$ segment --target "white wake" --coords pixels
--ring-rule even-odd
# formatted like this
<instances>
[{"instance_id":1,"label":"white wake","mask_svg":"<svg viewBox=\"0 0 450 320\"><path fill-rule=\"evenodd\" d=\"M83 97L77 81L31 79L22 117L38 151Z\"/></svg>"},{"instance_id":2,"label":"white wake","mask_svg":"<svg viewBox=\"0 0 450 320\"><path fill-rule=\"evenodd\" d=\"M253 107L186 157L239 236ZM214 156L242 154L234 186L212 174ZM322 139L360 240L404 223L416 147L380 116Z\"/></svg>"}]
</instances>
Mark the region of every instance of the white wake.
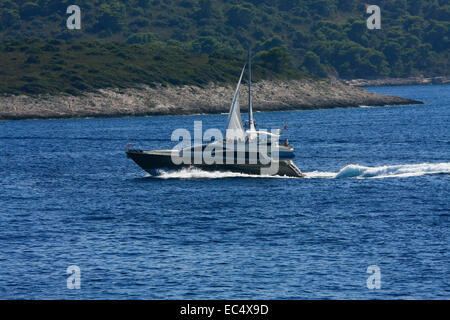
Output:
<instances>
[{"instance_id":1,"label":"white wake","mask_svg":"<svg viewBox=\"0 0 450 320\"><path fill-rule=\"evenodd\" d=\"M396 165L384 166L370 167L353 164L347 165L337 172L324 172L316 171L305 173L308 178L382 178L409 177L433 174L450 174L450 162L445 163L433 163L411 164Z\"/></svg>"},{"instance_id":2,"label":"white wake","mask_svg":"<svg viewBox=\"0 0 450 320\"><path fill-rule=\"evenodd\" d=\"M263 175L254 175L232 172L210 171L206 171L196 168L190 167L192 168L184 168L180 170L176 171L167 171L161 170L158 175L153 176L151 177L162 179L211 179L234 178L288 178L286 177L275 176Z\"/></svg>"},{"instance_id":3,"label":"white wake","mask_svg":"<svg viewBox=\"0 0 450 320\"><path fill-rule=\"evenodd\" d=\"M409 164L382 166L371 167L354 164L347 165L337 172L316 171L308 172L304 172L306 178L326 178L330 179L341 178L355 178L359 179L372 178L394 178L409 177L436 174L450 174L450 162L445 163L433 163ZM295 179L296 178L264 175L254 175L232 172L210 171L206 171L196 168L191 167L182 169L177 171L166 171L162 170L156 175L152 176L153 178L164 179L212 179L235 178L271 178L280 179L280 178Z\"/></svg>"}]
</instances>

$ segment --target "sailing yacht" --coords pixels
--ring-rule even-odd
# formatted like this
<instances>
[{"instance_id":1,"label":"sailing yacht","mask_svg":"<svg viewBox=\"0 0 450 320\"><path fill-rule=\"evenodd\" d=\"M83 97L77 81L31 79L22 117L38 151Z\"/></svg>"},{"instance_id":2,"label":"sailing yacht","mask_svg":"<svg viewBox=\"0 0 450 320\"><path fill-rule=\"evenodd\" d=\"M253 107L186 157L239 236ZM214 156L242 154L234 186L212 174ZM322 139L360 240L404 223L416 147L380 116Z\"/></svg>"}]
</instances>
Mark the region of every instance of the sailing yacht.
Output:
<instances>
[{"instance_id":1,"label":"sailing yacht","mask_svg":"<svg viewBox=\"0 0 450 320\"><path fill-rule=\"evenodd\" d=\"M265 131L256 129L253 113L252 90L251 54L249 50L248 65L248 130L243 124L240 110L239 99L240 87L247 64L242 69L230 109L225 130L225 138L192 146L190 145L170 150L156 150L150 151L130 149L126 150L126 155L143 169L152 175L156 175L163 170L177 170L183 168L194 167L209 171L217 171L236 172L254 175L273 175L295 177L300 177L304 176L291 159L294 158L294 148L287 143L280 145L280 130Z\"/></svg>"}]
</instances>

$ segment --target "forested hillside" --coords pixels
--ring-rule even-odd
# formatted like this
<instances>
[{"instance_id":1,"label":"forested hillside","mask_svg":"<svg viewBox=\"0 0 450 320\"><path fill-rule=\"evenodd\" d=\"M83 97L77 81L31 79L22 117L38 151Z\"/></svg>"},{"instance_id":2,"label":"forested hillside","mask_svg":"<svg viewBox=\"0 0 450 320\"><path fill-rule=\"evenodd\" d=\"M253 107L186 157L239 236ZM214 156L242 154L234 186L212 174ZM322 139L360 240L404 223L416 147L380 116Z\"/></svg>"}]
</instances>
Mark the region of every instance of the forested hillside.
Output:
<instances>
[{"instance_id":1,"label":"forested hillside","mask_svg":"<svg viewBox=\"0 0 450 320\"><path fill-rule=\"evenodd\" d=\"M74 42L90 42L92 47L87 51L104 50L104 43L114 43L117 59L124 59L119 52L133 56L139 50L147 50L147 44L162 50L181 50L167 57L179 57L182 53L212 55L223 57L231 56L243 58L250 43L256 53L255 59L263 69L271 70L263 74L285 73L288 68L323 77L331 75L342 78L371 78L383 76L398 77L420 75L450 75L450 5L448 0L385 0L368 2L355 0L252 0L248 1L200 0L111 0L0 0L0 38L3 42L1 49L3 64L15 57L11 52L29 52L20 61L20 54L16 63L40 64L40 51L28 43L28 38L41 38L49 41L57 39L59 55L53 58L64 64L66 50L77 51L77 47L71 47ZM381 7L381 30L368 30L366 26L366 7L370 3ZM77 4L81 9L82 30L68 30L66 26L67 6ZM3 65L0 69L0 78L5 73ZM91 44L99 39L103 44ZM176 75L173 79L185 82ZM81 44L81 52L87 48ZM60 46L61 41L70 43Z\"/></svg>"}]
</instances>

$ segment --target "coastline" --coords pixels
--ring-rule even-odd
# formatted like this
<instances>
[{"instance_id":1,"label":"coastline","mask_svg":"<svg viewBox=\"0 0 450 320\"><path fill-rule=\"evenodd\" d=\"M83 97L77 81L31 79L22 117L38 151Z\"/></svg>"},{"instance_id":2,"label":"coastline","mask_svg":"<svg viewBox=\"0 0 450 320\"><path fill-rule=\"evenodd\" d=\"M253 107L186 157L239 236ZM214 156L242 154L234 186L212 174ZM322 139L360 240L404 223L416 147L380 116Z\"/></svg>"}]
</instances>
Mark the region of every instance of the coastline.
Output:
<instances>
[{"instance_id":1,"label":"coastline","mask_svg":"<svg viewBox=\"0 0 450 320\"><path fill-rule=\"evenodd\" d=\"M391 86L414 85L425 85L442 84L446 84L450 83L450 76L445 76L429 77L420 76L416 77L396 78L365 79L361 79L341 80L346 84L352 86L362 87L371 86Z\"/></svg>"},{"instance_id":2,"label":"coastline","mask_svg":"<svg viewBox=\"0 0 450 320\"><path fill-rule=\"evenodd\" d=\"M64 95L52 95L32 96L22 95L14 96L10 95L0 96L0 120L53 119L94 117L98 118L170 115L213 114L228 113L234 89L234 85L211 83L204 87L188 85L180 86L164 86L160 85L153 87L143 85L137 88L119 89L103 89L78 96ZM254 97L255 112L262 111L279 111L358 107L363 106L375 106L423 104L423 102L404 98L373 93L356 86L347 85L340 81L304 79L306 80L266 80L255 83L252 89ZM241 105L246 106L246 89L244 85L241 90Z\"/></svg>"}]
</instances>

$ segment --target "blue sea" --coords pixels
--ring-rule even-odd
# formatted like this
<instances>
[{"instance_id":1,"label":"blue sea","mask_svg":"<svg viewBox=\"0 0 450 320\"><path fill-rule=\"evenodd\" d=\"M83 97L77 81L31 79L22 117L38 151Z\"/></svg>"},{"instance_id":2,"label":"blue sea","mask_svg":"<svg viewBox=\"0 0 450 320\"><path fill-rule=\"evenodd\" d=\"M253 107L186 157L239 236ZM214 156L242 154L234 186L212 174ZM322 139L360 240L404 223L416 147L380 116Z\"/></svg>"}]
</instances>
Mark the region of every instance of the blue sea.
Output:
<instances>
[{"instance_id":1,"label":"blue sea","mask_svg":"<svg viewBox=\"0 0 450 320\"><path fill-rule=\"evenodd\" d=\"M255 117L261 128L288 127L283 133L295 147L295 162L308 178L257 177L230 173L211 173L190 169L174 172L164 172L158 177L149 176L124 155L129 142L135 148L170 148L175 145L170 139L173 129L184 128L193 131L194 121L202 121L204 129L225 126L226 115L175 116L109 119L45 120L0 122L0 299L450 299L450 85L430 86L368 87L370 91L401 96L424 101L425 105L256 113ZM378 266L379 288L368 289L368 266ZM68 289L74 275L66 273L69 266L79 266L80 289Z\"/></svg>"}]
</instances>

